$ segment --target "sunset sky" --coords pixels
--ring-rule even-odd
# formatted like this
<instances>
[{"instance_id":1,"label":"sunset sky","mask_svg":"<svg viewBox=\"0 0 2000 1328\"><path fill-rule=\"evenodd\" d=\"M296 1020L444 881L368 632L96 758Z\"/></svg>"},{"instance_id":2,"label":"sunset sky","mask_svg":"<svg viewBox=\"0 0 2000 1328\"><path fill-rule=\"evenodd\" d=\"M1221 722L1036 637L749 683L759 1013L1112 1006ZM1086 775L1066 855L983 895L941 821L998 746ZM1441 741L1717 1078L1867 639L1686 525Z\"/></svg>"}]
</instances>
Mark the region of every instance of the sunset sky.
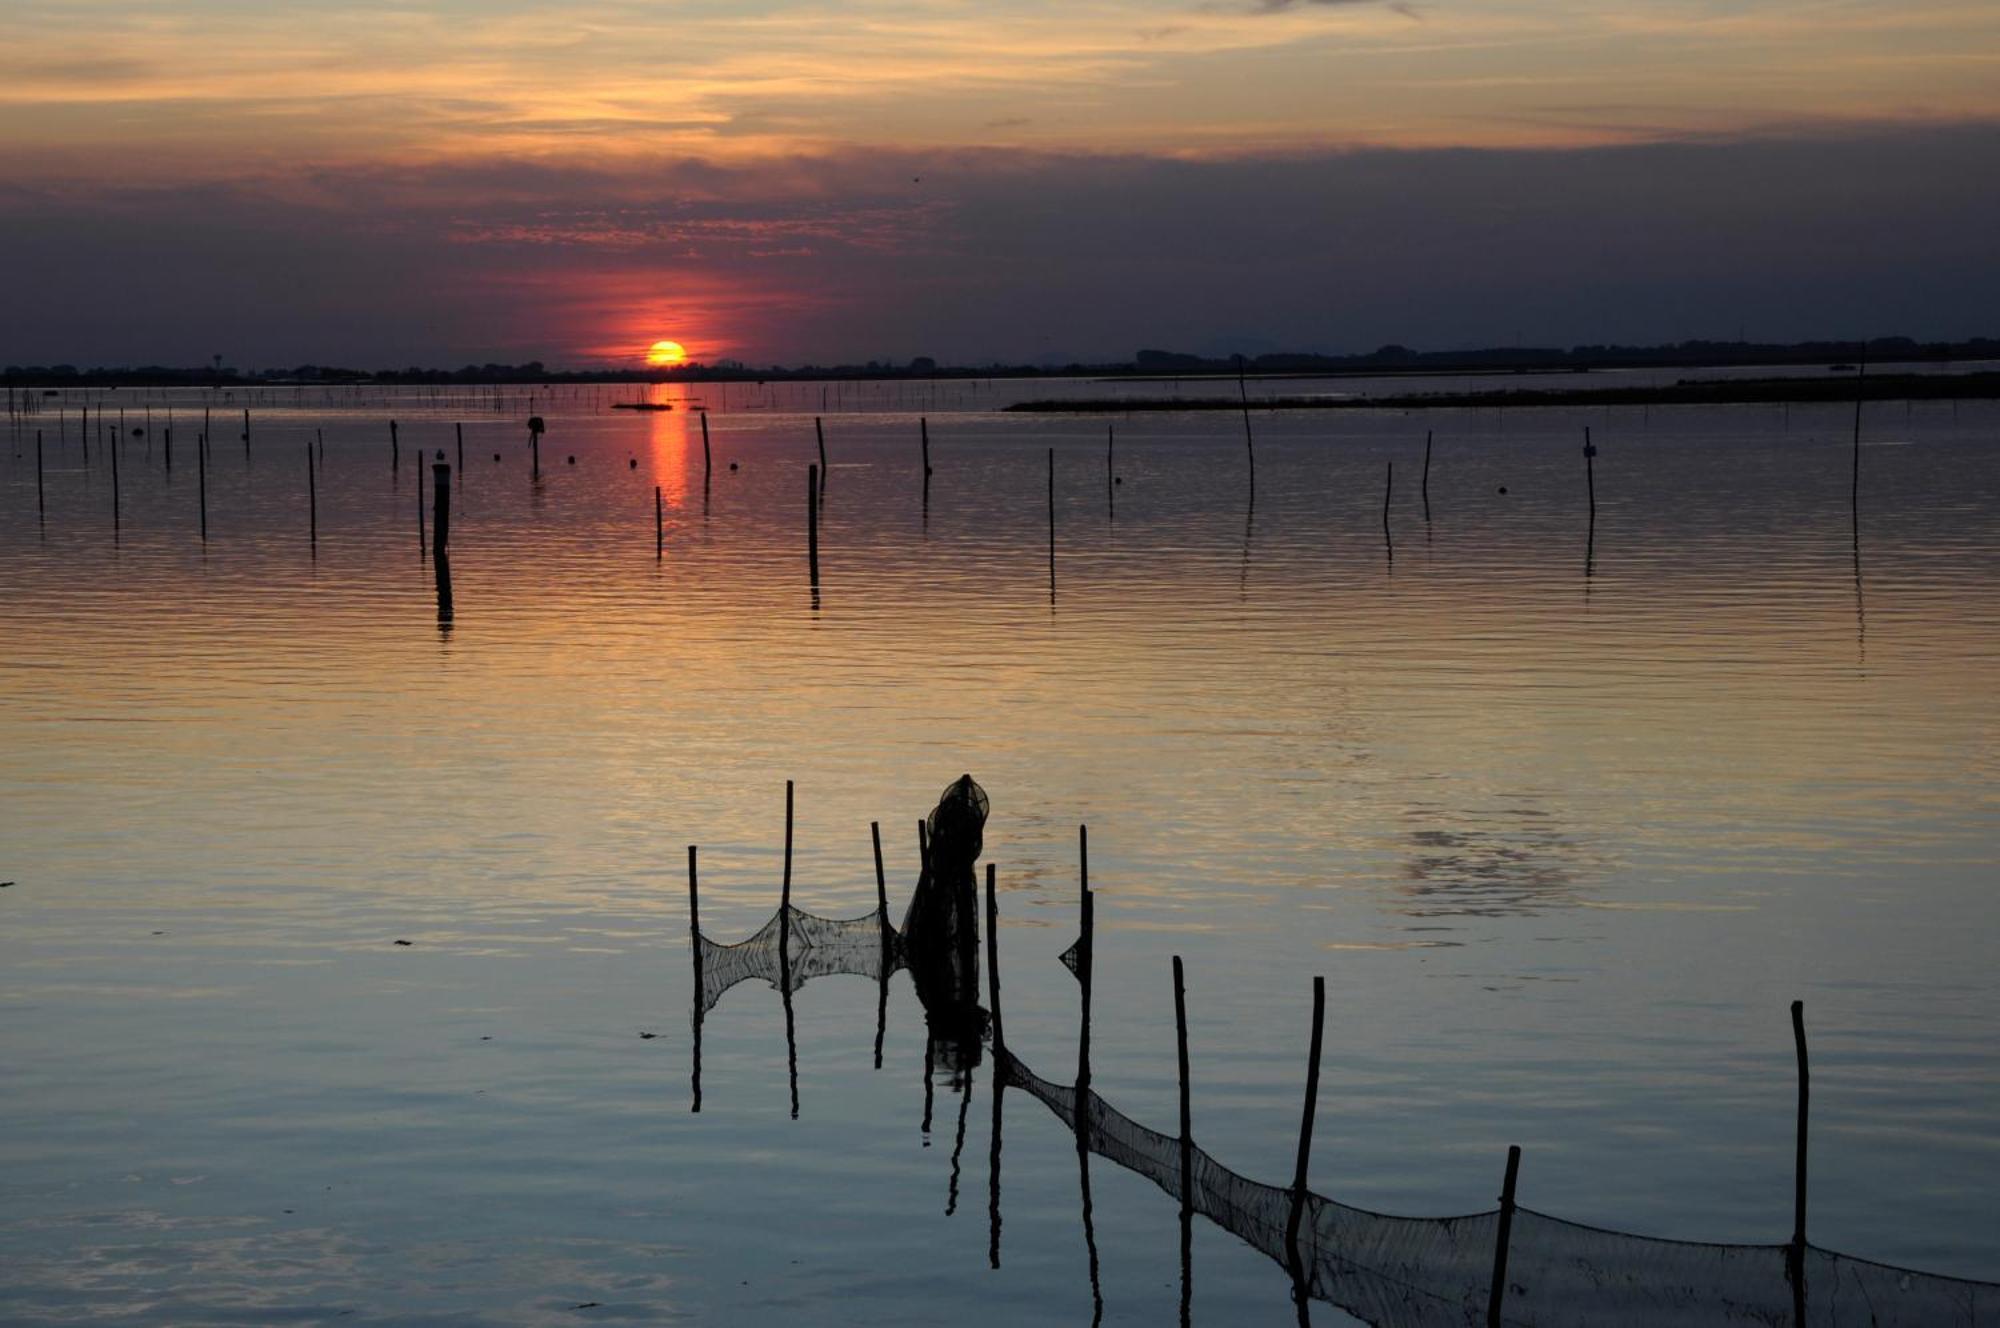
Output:
<instances>
[{"instance_id":1,"label":"sunset sky","mask_svg":"<svg viewBox=\"0 0 2000 1328\"><path fill-rule=\"evenodd\" d=\"M297 364L636 363L663 337L702 361L1125 358L1142 345L1207 350L1759 337L1992 334L2000 292L2000 8L1989 1L1658 0L1610 5L1537 0L951 3L922 0L744 4L419 0L398 4L6 0L9 75L0 85L0 219L12 316L0 328L0 362Z\"/></svg>"}]
</instances>

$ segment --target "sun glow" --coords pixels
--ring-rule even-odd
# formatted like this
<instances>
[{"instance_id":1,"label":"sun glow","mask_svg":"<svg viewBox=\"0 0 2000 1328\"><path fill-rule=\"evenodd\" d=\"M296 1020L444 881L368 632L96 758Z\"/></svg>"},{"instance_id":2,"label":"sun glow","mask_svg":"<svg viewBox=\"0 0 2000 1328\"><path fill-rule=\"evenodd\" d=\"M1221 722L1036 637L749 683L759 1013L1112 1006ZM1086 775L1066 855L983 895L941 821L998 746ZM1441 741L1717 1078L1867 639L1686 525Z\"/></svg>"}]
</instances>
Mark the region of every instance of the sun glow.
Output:
<instances>
[{"instance_id":1,"label":"sun glow","mask_svg":"<svg viewBox=\"0 0 2000 1328\"><path fill-rule=\"evenodd\" d=\"M687 353L680 343L670 340L661 340L652 344L646 353L646 364L655 367L675 367L684 364L687 359Z\"/></svg>"}]
</instances>

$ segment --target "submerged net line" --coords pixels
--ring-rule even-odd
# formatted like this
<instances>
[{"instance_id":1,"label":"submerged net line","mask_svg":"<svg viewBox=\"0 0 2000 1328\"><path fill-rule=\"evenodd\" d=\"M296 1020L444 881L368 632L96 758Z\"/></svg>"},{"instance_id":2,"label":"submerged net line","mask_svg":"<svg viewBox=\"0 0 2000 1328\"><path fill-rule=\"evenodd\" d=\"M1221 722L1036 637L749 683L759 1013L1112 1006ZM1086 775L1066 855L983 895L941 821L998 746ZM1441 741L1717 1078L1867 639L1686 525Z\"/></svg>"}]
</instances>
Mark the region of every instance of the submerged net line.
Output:
<instances>
[{"instance_id":1,"label":"submerged net line","mask_svg":"<svg viewBox=\"0 0 2000 1328\"><path fill-rule=\"evenodd\" d=\"M1610 1323L1650 1328L1700 1324L1862 1328L1928 1328L1932 1325L2000 1326L2000 1285L1895 1267L1808 1245L1803 1253L1804 1316L1797 1315L1786 1244L1720 1244L1649 1237L1576 1223L1516 1205L1510 1230L1503 1322L1540 1328L1583 1328ZM1278 1263L1306 1293L1380 1328L1474 1328L1485 1323L1501 1213L1496 1209L1453 1217L1421 1218L1374 1213L1308 1191L1303 1195L1296 1247L1288 1238L1295 1191L1245 1178L1191 1142L1187 1182L1188 1206ZM789 995L817 977L846 972L883 982L905 963L902 939L879 908L857 919L831 919L787 907L738 944L720 945L698 934L700 1012L707 1013L731 987L757 977ZM1183 1199L1182 1141L1129 1118L1094 1091L1083 1091L1081 1139L1089 1151L1149 1180L1177 1202ZM1006 1049L995 1049L996 1073L1046 1106L1073 1134L1078 1132L1079 1096L1076 1086L1042 1078ZM1080 946L1061 957L1075 972Z\"/></svg>"},{"instance_id":2,"label":"submerged net line","mask_svg":"<svg viewBox=\"0 0 2000 1328\"><path fill-rule=\"evenodd\" d=\"M759 978L789 996L815 978L840 974L862 975L880 983L905 965L900 934L888 923L882 907L855 919L831 919L786 905L752 935L734 944L720 944L697 932L695 940L700 968L699 1007L704 1014L713 1009L727 991L743 982Z\"/></svg>"}]
</instances>

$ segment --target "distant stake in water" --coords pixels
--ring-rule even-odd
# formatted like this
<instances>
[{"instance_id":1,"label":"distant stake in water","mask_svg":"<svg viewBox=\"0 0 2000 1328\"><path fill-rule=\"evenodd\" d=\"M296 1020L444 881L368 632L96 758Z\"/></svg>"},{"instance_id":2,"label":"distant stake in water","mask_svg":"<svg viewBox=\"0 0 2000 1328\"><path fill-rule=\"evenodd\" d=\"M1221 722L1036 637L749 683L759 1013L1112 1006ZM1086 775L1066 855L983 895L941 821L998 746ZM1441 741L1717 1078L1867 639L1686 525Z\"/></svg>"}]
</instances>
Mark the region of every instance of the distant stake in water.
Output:
<instances>
[{"instance_id":1,"label":"distant stake in water","mask_svg":"<svg viewBox=\"0 0 2000 1328\"><path fill-rule=\"evenodd\" d=\"M1427 525L1431 519L1431 511L1428 499L1428 476L1431 460L1433 432L1427 429L1424 459L1420 482L1424 515Z\"/></svg>"},{"instance_id":2,"label":"distant stake in water","mask_svg":"<svg viewBox=\"0 0 2000 1328\"><path fill-rule=\"evenodd\" d=\"M456 460L462 483L464 468L464 446L463 423L455 423L456 449Z\"/></svg>"},{"instance_id":3,"label":"distant stake in water","mask_svg":"<svg viewBox=\"0 0 2000 1328\"><path fill-rule=\"evenodd\" d=\"M528 425L531 441L531 478L539 478L539 440L545 429L545 420L537 415L529 418Z\"/></svg>"},{"instance_id":4,"label":"distant stake in water","mask_svg":"<svg viewBox=\"0 0 2000 1328\"><path fill-rule=\"evenodd\" d=\"M1384 501L1382 512L1382 526L1388 559L1393 562L1393 541L1390 524L1390 511L1393 492L1393 460L1387 464Z\"/></svg>"},{"instance_id":5,"label":"distant stake in water","mask_svg":"<svg viewBox=\"0 0 2000 1328\"><path fill-rule=\"evenodd\" d=\"M1115 520L1115 424L1107 424L1107 443L1106 464L1108 519Z\"/></svg>"},{"instance_id":6,"label":"distant stake in water","mask_svg":"<svg viewBox=\"0 0 2000 1328\"><path fill-rule=\"evenodd\" d=\"M450 487L451 467L445 462L443 451L439 448L433 468L433 487L432 552L438 607L438 619L441 627L449 627L454 617L454 600L448 554L450 519Z\"/></svg>"},{"instance_id":7,"label":"distant stake in water","mask_svg":"<svg viewBox=\"0 0 2000 1328\"><path fill-rule=\"evenodd\" d=\"M1254 495L1255 479L1254 445L1247 399L1247 387L1245 381L1245 363L1242 355L1238 353L1235 357L1237 363L1239 382L1239 394L1245 431L1246 451L1248 462L1248 474L1250 487Z\"/></svg>"},{"instance_id":8,"label":"distant stake in water","mask_svg":"<svg viewBox=\"0 0 2000 1328\"><path fill-rule=\"evenodd\" d=\"M663 560L664 541L663 526L663 502L661 486L655 486L656 550L656 561Z\"/></svg>"},{"instance_id":9,"label":"distant stake in water","mask_svg":"<svg viewBox=\"0 0 2000 1328\"><path fill-rule=\"evenodd\" d=\"M1868 347L1864 341L1859 359L1853 426L1850 505L1854 518L1858 524L1858 513L1861 423Z\"/></svg>"},{"instance_id":10,"label":"distant stake in water","mask_svg":"<svg viewBox=\"0 0 2000 1328\"><path fill-rule=\"evenodd\" d=\"M398 425L396 420L391 419L389 423L392 445L392 474L399 472L400 447L399 442Z\"/></svg>"},{"instance_id":11,"label":"distant stake in water","mask_svg":"<svg viewBox=\"0 0 2000 1328\"><path fill-rule=\"evenodd\" d=\"M1055 603L1056 591L1056 533L1054 465L1054 454L1052 446L1047 452L1048 466L1047 504L1048 516L1048 560L1051 603Z\"/></svg>"},{"instance_id":12,"label":"distant stake in water","mask_svg":"<svg viewBox=\"0 0 2000 1328\"><path fill-rule=\"evenodd\" d=\"M1594 529L1595 509L1594 484L1594 458L1597 452L1592 439L1590 427L1585 425L1584 430L1585 436L1583 448L1583 455L1586 462L1586 475L1588 506L1590 523Z\"/></svg>"},{"instance_id":13,"label":"distant stake in water","mask_svg":"<svg viewBox=\"0 0 2000 1328\"><path fill-rule=\"evenodd\" d=\"M706 409L701 415L704 467L704 498L708 495L712 468L712 458L708 420Z\"/></svg>"},{"instance_id":14,"label":"distant stake in water","mask_svg":"<svg viewBox=\"0 0 2000 1328\"><path fill-rule=\"evenodd\" d=\"M818 466L808 465L808 524L809 570L811 584L816 599L819 586L818 523L818 497L820 482Z\"/></svg>"},{"instance_id":15,"label":"distant stake in water","mask_svg":"<svg viewBox=\"0 0 2000 1328\"><path fill-rule=\"evenodd\" d=\"M242 440L244 444L246 459L251 456L251 441L250 412L246 407L243 411L243 423Z\"/></svg>"}]
</instances>

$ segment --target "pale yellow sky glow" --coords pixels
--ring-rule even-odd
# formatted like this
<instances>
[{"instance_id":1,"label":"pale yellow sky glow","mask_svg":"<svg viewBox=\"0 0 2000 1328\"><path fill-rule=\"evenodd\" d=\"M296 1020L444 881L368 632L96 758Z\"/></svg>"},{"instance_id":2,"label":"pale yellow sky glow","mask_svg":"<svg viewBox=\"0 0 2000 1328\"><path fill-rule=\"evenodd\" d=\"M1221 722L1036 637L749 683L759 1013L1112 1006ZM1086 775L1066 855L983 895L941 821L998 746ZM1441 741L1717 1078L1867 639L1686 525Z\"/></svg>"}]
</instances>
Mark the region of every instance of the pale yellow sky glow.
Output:
<instances>
[{"instance_id":1,"label":"pale yellow sky glow","mask_svg":"<svg viewBox=\"0 0 2000 1328\"><path fill-rule=\"evenodd\" d=\"M605 162L671 154L736 161L858 147L993 146L1178 155L1332 146L1570 146L1892 123L1989 119L2000 111L2000 7L1989 3L1860 4L1839 0L1660 0L1611 6L1544 0L1440 0L1436 3L1073 4L859 3L739 7L651 3L311 5L42 0L10 6L10 76L0 87L0 153L32 178L258 176L319 167L533 158Z\"/></svg>"}]
</instances>

